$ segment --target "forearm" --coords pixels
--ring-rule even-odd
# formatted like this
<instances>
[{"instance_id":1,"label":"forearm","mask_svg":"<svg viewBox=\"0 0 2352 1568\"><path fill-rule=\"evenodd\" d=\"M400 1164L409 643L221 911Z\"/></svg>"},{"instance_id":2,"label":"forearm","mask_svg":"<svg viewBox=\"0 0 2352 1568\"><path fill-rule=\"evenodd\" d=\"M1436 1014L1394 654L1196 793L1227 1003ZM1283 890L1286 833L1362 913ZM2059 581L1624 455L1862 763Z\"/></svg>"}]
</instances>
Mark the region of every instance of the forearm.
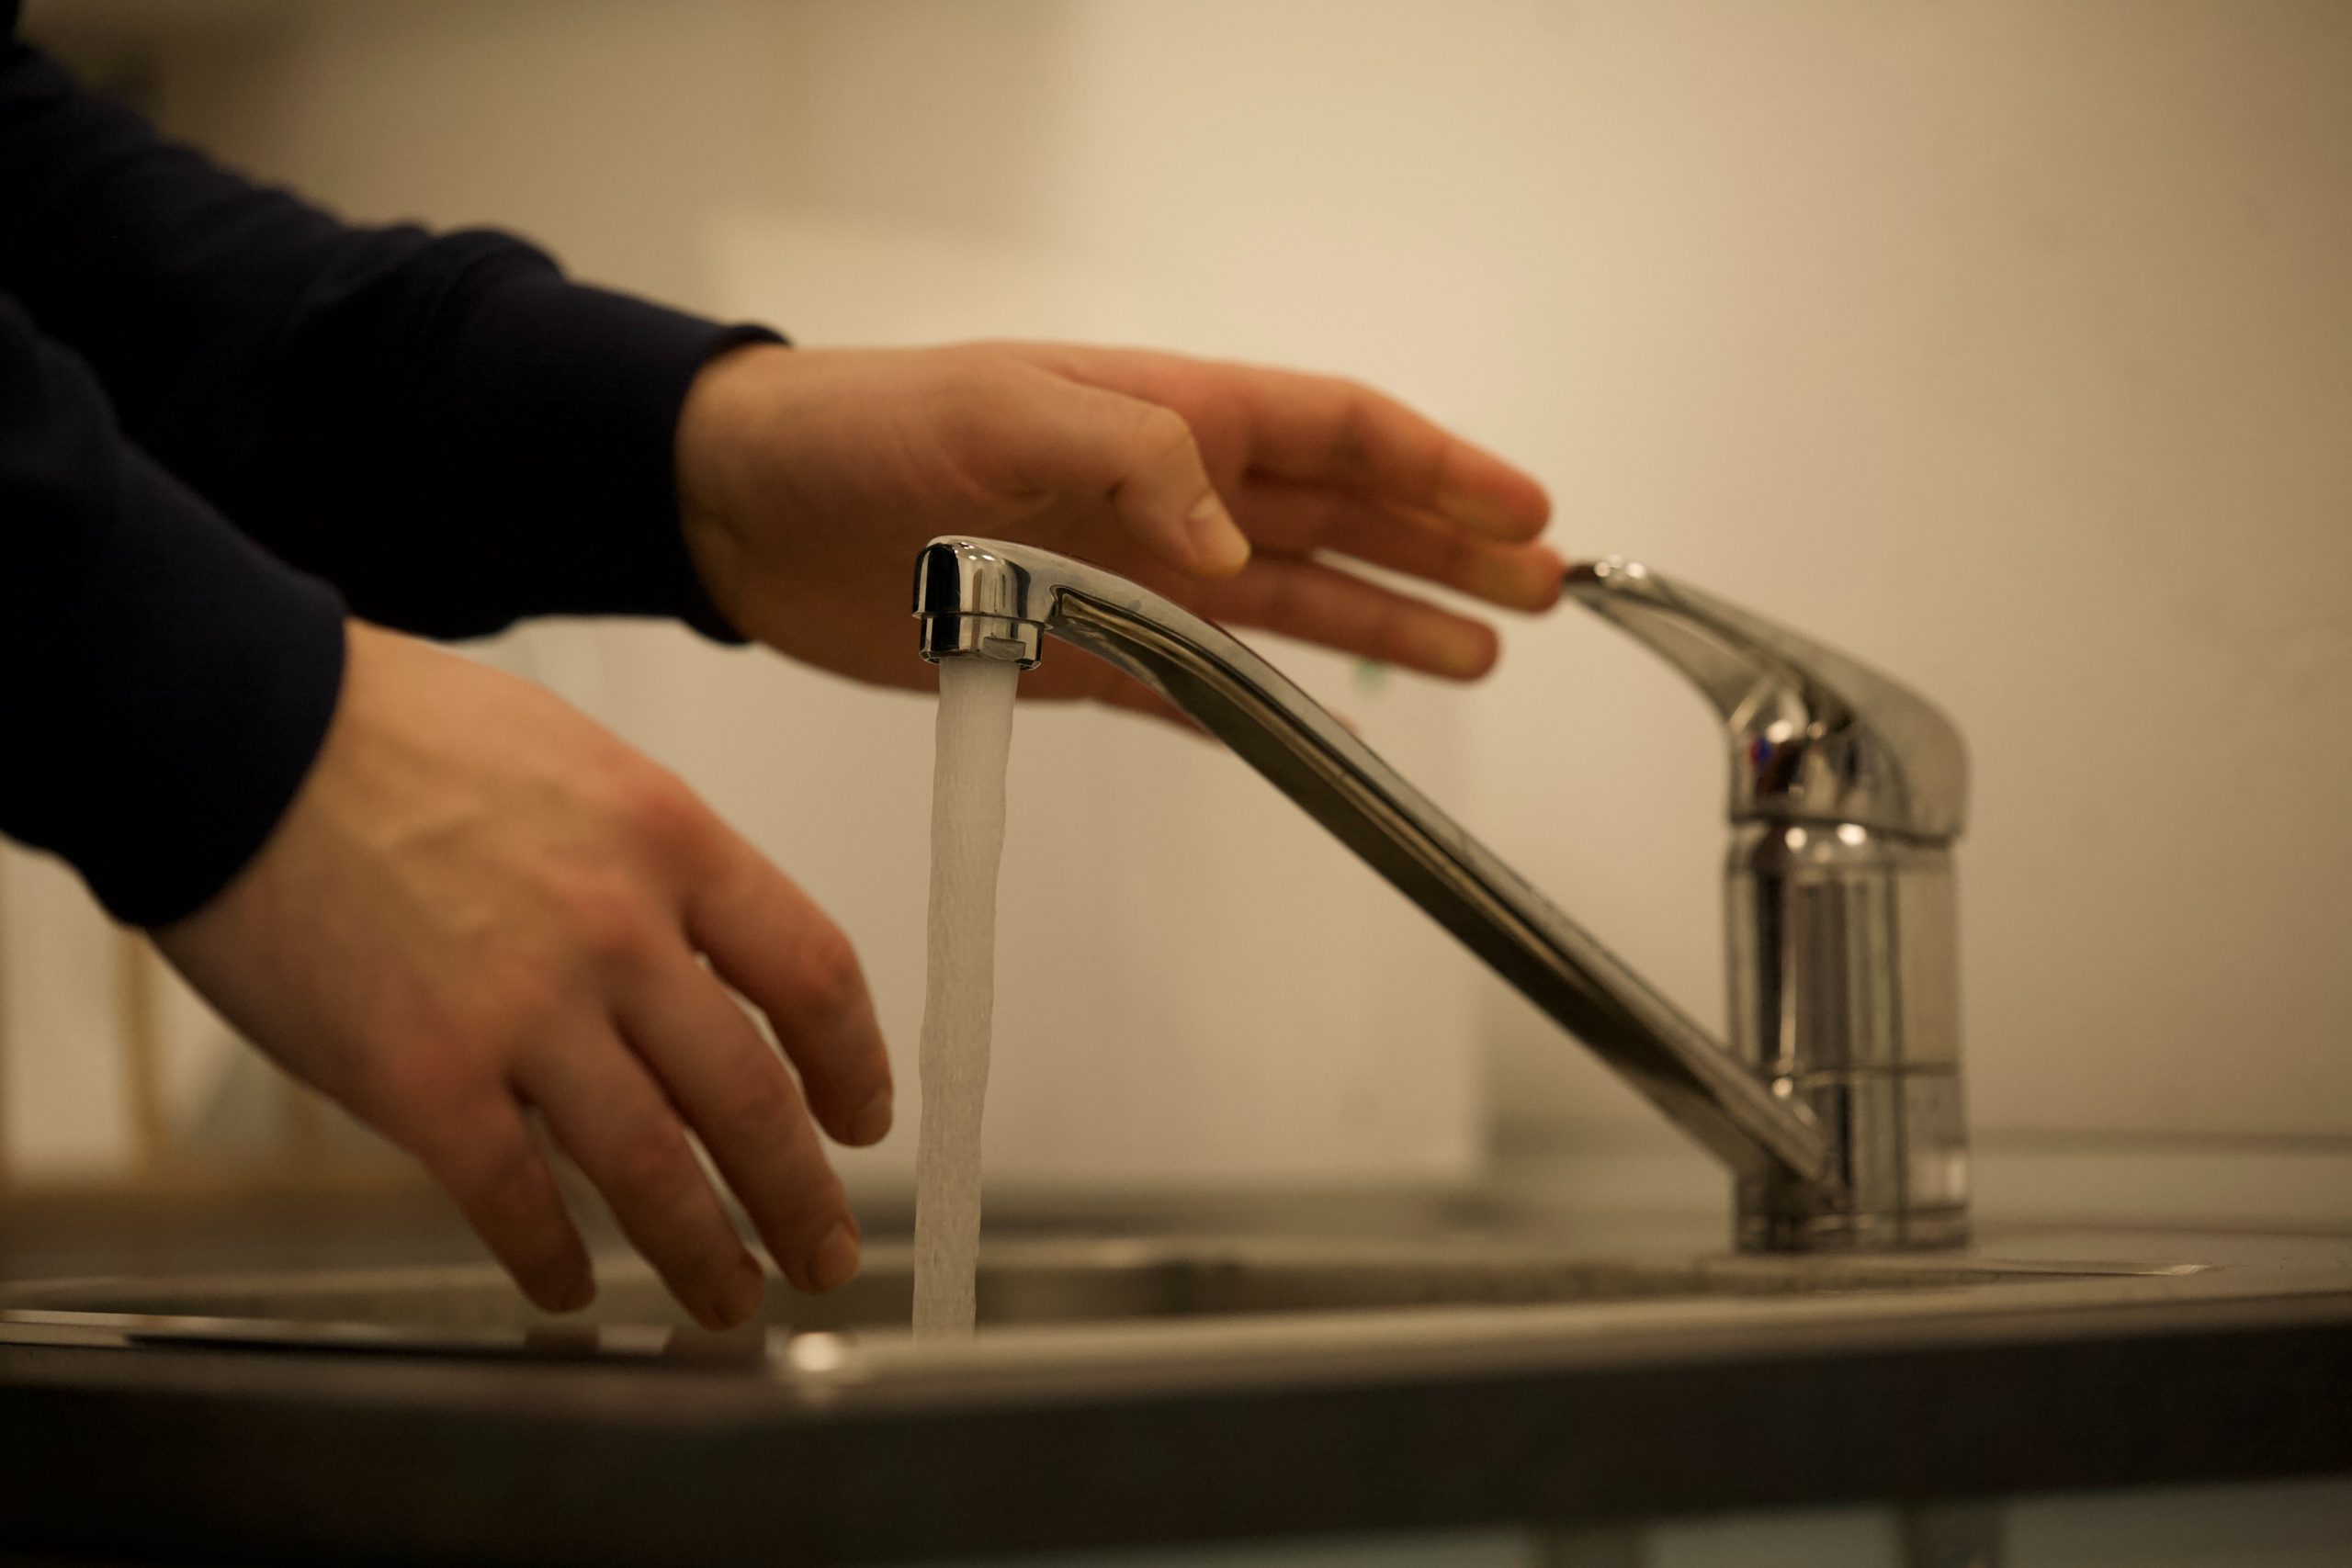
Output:
<instances>
[{"instance_id":1,"label":"forearm","mask_svg":"<svg viewBox=\"0 0 2352 1568\"><path fill-rule=\"evenodd\" d=\"M344 298L302 310L271 378L266 410L247 456L213 492L221 508L281 556L341 585L357 613L387 625L443 637L481 634L526 615L559 612L679 615L713 636L731 636L704 596L678 532L674 431L688 386L706 359L742 334L631 299L567 282L537 253L491 236L456 235L434 243L447 252L389 268Z\"/></svg>"},{"instance_id":2,"label":"forearm","mask_svg":"<svg viewBox=\"0 0 2352 1568\"><path fill-rule=\"evenodd\" d=\"M82 91L38 52L8 41L0 59L0 285L92 367L132 438L275 554L336 581L359 612L390 624L451 636L492 630L520 615L554 611L678 614L718 632L677 538L671 450L684 387L706 357L746 333L567 282L543 254L506 234L351 227L284 192L260 187L160 137L135 114Z\"/></svg>"},{"instance_id":3,"label":"forearm","mask_svg":"<svg viewBox=\"0 0 2352 1568\"><path fill-rule=\"evenodd\" d=\"M222 886L262 843L303 777L336 703L343 661L343 610L332 590L271 558L119 437L99 389L75 357L42 339L14 303L0 296L0 832L67 858L119 919L156 925L187 913Z\"/></svg>"}]
</instances>

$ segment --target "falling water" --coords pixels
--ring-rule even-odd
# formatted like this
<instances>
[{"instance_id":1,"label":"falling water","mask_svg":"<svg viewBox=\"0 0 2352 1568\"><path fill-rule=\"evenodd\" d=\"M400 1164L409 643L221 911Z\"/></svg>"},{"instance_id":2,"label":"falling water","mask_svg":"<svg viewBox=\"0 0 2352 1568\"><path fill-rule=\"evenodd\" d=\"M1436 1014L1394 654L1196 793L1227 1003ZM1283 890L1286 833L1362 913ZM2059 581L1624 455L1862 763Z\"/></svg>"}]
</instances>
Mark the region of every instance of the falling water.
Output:
<instances>
[{"instance_id":1,"label":"falling water","mask_svg":"<svg viewBox=\"0 0 2352 1568\"><path fill-rule=\"evenodd\" d=\"M926 1002L920 1048L921 1112L918 1147L913 1328L917 1335L969 1333L973 1327L980 1203L982 1110L989 1059L998 873L1004 838L1006 771L1019 665L985 658L957 658L943 662L936 733Z\"/></svg>"}]
</instances>

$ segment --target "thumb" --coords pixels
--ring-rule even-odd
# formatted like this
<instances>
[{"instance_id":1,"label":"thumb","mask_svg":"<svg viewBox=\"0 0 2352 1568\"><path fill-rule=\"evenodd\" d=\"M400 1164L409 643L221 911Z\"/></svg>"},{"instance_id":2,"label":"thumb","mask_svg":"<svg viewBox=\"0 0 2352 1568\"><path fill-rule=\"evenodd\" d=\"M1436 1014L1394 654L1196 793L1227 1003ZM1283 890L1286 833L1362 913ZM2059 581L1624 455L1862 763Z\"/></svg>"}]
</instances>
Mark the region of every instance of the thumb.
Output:
<instances>
[{"instance_id":1,"label":"thumb","mask_svg":"<svg viewBox=\"0 0 2352 1568\"><path fill-rule=\"evenodd\" d=\"M1190 426L1181 415L1162 405L1105 389L1064 383L1065 392L1046 417L1048 438L1067 479L1106 494L1124 529L1171 566L1208 576L1231 576L1249 560L1251 547L1214 488Z\"/></svg>"}]
</instances>

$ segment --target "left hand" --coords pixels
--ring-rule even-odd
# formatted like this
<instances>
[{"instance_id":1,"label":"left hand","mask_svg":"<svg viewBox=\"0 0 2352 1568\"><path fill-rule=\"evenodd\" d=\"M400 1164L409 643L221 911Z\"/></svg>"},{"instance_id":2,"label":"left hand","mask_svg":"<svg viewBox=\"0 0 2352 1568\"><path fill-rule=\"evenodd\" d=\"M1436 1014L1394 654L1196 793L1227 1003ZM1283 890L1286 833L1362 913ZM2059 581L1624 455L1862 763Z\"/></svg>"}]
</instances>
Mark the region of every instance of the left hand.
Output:
<instances>
[{"instance_id":1,"label":"left hand","mask_svg":"<svg viewBox=\"0 0 2352 1568\"><path fill-rule=\"evenodd\" d=\"M890 1066L854 950L820 908L680 783L542 688L409 637L350 622L342 692L318 758L259 852L198 911L153 933L168 959L256 1045L424 1160L530 1298L550 1312L583 1307L594 1293L589 1256L523 1112L532 1109L602 1192L625 1233L701 1324L717 1328L744 1322L761 1303L761 1269L735 1231L687 1137L695 1134L790 1280L803 1290L831 1290L855 1270L861 1234L817 1131L850 1145L874 1144L891 1122ZM728 994L729 985L755 1001L772 1023L781 1055Z\"/></svg>"},{"instance_id":2,"label":"left hand","mask_svg":"<svg viewBox=\"0 0 2352 1568\"><path fill-rule=\"evenodd\" d=\"M1369 563L1517 611L1544 610L1557 598L1563 563L1537 539L1550 503L1534 479L1374 390L1342 379L1148 352L1047 344L987 344L910 350L736 349L707 365L690 391L677 436L681 513L687 546L707 592L737 628L805 662L880 684L927 687L936 677L917 657L908 620L912 562L929 538L952 532L1011 539L1070 555L1131 578L1221 624L1263 629L1437 676L1474 680L1493 666L1498 645L1491 626L1349 572L1334 558ZM1025 696L1086 697L1159 712L1151 694L1091 659L1051 659L1021 683Z\"/></svg>"}]
</instances>

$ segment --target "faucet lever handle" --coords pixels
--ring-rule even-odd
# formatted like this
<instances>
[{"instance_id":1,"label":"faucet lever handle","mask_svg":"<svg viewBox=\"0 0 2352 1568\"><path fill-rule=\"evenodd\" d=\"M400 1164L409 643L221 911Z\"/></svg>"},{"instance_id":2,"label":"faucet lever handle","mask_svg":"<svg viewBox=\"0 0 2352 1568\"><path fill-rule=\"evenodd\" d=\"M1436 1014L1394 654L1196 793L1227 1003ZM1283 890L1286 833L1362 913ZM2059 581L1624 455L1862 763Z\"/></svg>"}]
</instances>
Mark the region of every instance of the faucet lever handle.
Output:
<instances>
[{"instance_id":1,"label":"faucet lever handle","mask_svg":"<svg viewBox=\"0 0 2352 1568\"><path fill-rule=\"evenodd\" d=\"M1852 659L1734 604L1621 557L1573 564L1564 581L1569 596L1648 646L1691 681L1717 711L1731 744L1730 819L1851 823L1928 841L1956 839L1965 818L1968 769L1964 744L1953 722L1922 694Z\"/></svg>"}]
</instances>

